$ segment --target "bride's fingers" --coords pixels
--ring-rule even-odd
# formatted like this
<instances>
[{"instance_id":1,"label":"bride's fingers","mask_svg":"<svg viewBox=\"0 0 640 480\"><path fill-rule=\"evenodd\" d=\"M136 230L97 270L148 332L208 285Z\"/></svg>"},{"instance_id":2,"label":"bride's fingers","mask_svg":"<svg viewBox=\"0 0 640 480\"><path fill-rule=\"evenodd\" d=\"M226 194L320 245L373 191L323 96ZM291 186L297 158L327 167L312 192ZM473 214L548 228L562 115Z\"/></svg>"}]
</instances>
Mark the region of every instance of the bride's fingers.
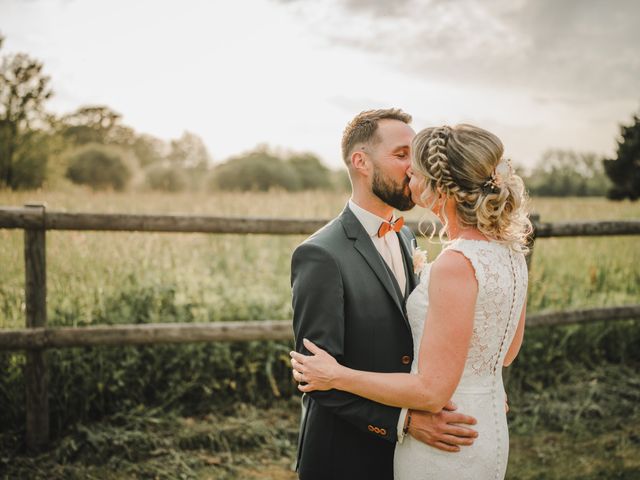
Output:
<instances>
[{"instance_id":1,"label":"bride's fingers","mask_svg":"<svg viewBox=\"0 0 640 480\"><path fill-rule=\"evenodd\" d=\"M305 370L304 365L292 358L290 363L291 363L292 368L301 372L302 373L304 373Z\"/></svg>"},{"instance_id":2,"label":"bride's fingers","mask_svg":"<svg viewBox=\"0 0 640 480\"><path fill-rule=\"evenodd\" d=\"M305 385L298 385L298 389L302 392L309 392L314 390L314 389L311 385L307 384Z\"/></svg>"},{"instance_id":3,"label":"bride's fingers","mask_svg":"<svg viewBox=\"0 0 640 480\"><path fill-rule=\"evenodd\" d=\"M290 354L291 358L295 359L298 363L303 364L304 364L304 360L306 356L297 352L293 351L291 351Z\"/></svg>"},{"instance_id":4,"label":"bride's fingers","mask_svg":"<svg viewBox=\"0 0 640 480\"><path fill-rule=\"evenodd\" d=\"M291 364L291 368L297 372L302 374L303 376L306 372L307 374L307 370L308 369L304 368L304 365L300 365L299 363L295 365L292 362Z\"/></svg>"},{"instance_id":5,"label":"bride's fingers","mask_svg":"<svg viewBox=\"0 0 640 480\"><path fill-rule=\"evenodd\" d=\"M322 349L309 340L305 338L304 337L303 342L304 346L312 353L314 354L318 354L324 352Z\"/></svg>"}]
</instances>

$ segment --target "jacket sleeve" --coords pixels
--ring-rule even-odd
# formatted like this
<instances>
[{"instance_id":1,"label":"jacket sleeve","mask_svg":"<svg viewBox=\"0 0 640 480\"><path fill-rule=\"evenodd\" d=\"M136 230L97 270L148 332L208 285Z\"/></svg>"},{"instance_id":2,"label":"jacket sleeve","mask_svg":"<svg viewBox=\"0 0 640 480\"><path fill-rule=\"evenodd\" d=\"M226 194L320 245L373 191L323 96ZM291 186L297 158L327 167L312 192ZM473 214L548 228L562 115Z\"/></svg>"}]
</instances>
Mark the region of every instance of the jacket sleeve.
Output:
<instances>
[{"instance_id":1,"label":"jacket sleeve","mask_svg":"<svg viewBox=\"0 0 640 480\"><path fill-rule=\"evenodd\" d=\"M304 242L295 251L292 258L291 277L293 300L293 324L295 339L295 347L298 352L309 354L302 344L303 338L307 338L334 356L338 362L343 363L345 322L344 307L344 293L341 273L338 265L332 255L320 246ZM344 391L330 390L312 392L308 394L313 400L363 431L392 442L397 440L397 424L401 409L383 405Z\"/></svg>"}]
</instances>

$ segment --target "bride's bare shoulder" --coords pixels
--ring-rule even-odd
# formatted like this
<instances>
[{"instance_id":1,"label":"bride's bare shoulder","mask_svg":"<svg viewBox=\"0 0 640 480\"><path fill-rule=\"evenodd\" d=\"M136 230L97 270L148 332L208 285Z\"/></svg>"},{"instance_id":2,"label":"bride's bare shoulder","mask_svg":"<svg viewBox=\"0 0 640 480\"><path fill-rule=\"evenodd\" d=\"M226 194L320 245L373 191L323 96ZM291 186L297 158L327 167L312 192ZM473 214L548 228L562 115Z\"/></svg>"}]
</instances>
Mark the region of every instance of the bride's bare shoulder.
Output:
<instances>
[{"instance_id":1,"label":"bride's bare shoulder","mask_svg":"<svg viewBox=\"0 0 640 480\"><path fill-rule=\"evenodd\" d=\"M432 264L430 273L432 282L445 282L449 281L457 283L464 282L476 283L475 272L470 260L462 253L456 250L451 249L447 249L438 256Z\"/></svg>"}]
</instances>

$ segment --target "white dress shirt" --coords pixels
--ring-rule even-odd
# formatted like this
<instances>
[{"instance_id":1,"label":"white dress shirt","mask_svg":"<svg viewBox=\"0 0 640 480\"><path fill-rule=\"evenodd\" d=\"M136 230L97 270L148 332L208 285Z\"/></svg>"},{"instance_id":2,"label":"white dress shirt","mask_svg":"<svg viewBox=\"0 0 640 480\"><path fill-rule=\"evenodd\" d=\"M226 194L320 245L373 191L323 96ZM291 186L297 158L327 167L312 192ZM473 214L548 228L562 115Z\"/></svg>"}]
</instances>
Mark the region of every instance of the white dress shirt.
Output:
<instances>
[{"instance_id":1,"label":"white dress shirt","mask_svg":"<svg viewBox=\"0 0 640 480\"><path fill-rule=\"evenodd\" d=\"M374 245L395 276L403 296L404 294L407 280L401 248L399 243L398 234L392 230L382 237L378 237L377 233L381 223L390 221L374 214L362 208L351 199L348 202L349 207L365 229L371 238ZM400 414L397 426L398 443L402 443L404 436L403 430L407 412L407 408L403 408ZM396 221L395 213L391 221Z\"/></svg>"},{"instance_id":2,"label":"white dress shirt","mask_svg":"<svg viewBox=\"0 0 640 480\"><path fill-rule=\"evenodd\" d=\"M403 295L406 287L406 273L401 248L399 243L398 234L392 230L382 237L378 237L377 233L380 226L383 222L389 222L389 220L380 217L366 210L359 206L351 199L349 201L349 207L368 233L375 247L393 273ZM395 221L397 216L393 215L391 222Z\"/></svg>"}]
</instances>

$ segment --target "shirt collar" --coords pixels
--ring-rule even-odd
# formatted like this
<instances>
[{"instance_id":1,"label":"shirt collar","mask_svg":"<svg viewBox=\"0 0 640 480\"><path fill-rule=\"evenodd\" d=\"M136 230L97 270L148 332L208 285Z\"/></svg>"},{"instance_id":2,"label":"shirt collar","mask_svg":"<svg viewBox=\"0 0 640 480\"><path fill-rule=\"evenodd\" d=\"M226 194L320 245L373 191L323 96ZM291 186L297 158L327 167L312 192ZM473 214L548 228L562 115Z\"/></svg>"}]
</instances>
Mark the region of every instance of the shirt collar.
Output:
<instances>
[{"instance_id":1,"label":"shirt collar","mask_svg":"<svg viewBox=\"0 0 640 480\"><path fill-rule=\"evenodd\" d=\"M351 210L371 237L377 236L381 223L385 222L389 222L389 220L378 216L366 210L358 205L350 198L348 204ZM396 217L394 212L391 221L395 221Z\"/></svg>"}]
</instances>

